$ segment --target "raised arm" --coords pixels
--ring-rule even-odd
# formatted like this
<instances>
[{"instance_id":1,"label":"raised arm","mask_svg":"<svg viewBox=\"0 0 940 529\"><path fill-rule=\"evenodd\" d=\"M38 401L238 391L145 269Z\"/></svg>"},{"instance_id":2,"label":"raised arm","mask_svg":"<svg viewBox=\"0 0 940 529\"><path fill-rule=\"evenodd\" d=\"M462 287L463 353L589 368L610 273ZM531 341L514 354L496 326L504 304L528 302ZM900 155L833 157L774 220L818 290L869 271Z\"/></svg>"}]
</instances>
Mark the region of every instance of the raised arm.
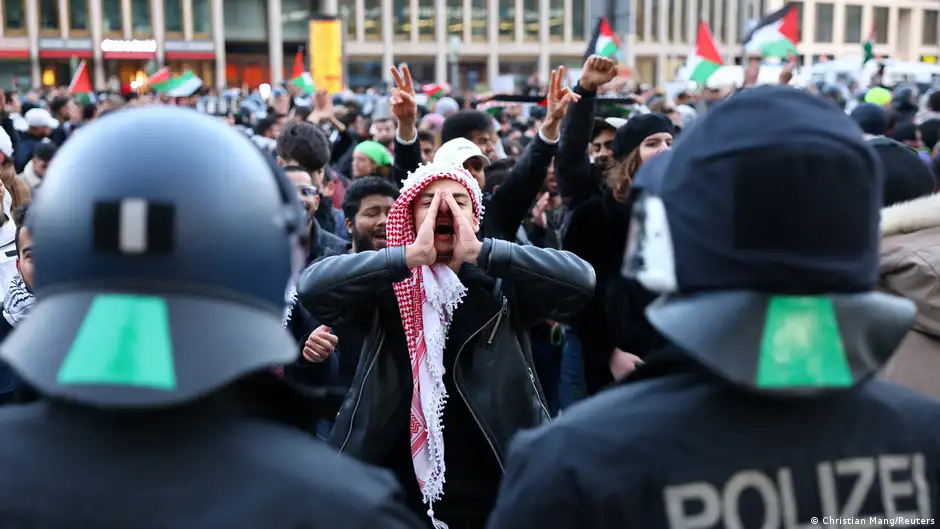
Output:
<instances>
[{"instance_id":1,"label":"raised arm","mask_svg":"<svg viewBox=\"0 0 940 529\"><path fill-rule=\"evenodd\" d=\"M419 166L422 160L419 142L417 140L417 110L416 95L409 69L406 65L400 70L392 65L391 71L396 84L396 88L390 97L391 111L398 123L395 141L394 160L392 171L392 176L395 184L400 187L403 180L407 179L408 173L415 171Z\"/></svg>"},{"instance_id":2,"label":"raised arm","mask_svg":"<svg viewBox=\"0 0 940 529\"><path fill-rule=\"evenodd\" d=\"M588 153L588 146L592 138L596 108L598 88L613 79L616 73L616 64L609 59L593 55L585 62L579 84L573 91L580 96L579 100L573 101L561 125L561 134L558 154L555 158L555 178L562 198L570 208L588 200L599 188L593 177L591 164Z\"/></svg>"},{"instance_id":3,"label":"raised arm","mask_svg":"<svg viewBox=\"0 0 940 529\"><path fill-rule=\"evenodd\" d=\"M580 96L561 85L565 74L565 67L552 71L549 87L546 119L534 141L530 143L513 169L508 179L497 189L492 198L492 207L486 222L490 234L508 240L514 239L515 233L528 214L538 194L542 190L549 165L558 150L561 123L571 103L580 100Z\"/></svg>"}]
</instances>

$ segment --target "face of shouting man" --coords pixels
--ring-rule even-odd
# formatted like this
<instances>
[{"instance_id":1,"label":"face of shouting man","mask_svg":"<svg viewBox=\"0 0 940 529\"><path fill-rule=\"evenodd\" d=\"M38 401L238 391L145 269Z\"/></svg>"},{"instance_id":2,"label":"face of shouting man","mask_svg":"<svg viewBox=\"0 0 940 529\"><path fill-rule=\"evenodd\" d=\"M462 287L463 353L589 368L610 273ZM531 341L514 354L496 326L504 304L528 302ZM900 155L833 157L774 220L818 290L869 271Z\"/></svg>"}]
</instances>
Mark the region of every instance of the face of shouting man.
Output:
<instances>
[{"instance_id":1,"label":"face of shouting man","mask_svg":"<svg viewBox=\"0 0 940 529\"><path fill-rule=\"evenodd\" d=\"M430 183L422 190L414 200L412 204L414 219L414 226L421 226L428 214L435 193L450 194L460 209L459 213L472 220L475 232L479 229L479 220L474 214L473 204L468 190L459 182L449 179L442 179ZM448 201L441 200L436 217L434 236L435 249L439 262L448 262L453 253L456 244L454 212L449 209Z\"/></svg>"}]
</instances>

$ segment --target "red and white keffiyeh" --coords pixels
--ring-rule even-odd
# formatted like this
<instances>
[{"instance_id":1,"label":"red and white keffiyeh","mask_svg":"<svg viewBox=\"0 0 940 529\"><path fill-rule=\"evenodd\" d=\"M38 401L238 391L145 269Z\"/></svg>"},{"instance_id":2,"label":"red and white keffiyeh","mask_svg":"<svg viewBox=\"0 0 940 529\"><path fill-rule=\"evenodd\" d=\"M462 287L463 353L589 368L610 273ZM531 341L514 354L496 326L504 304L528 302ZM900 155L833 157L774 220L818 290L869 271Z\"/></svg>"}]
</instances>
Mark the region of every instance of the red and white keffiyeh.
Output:
<instances>
[{"instance_id":1,"label":"red and white keffiyeh","mask_svg":"<svg viewBox=\"0 0 940 529\"><path fill-rule=\"evenodd\" d=\"M466 289L457 276L446 264L439 264L412 269L410 278L395 284L394 289L398 301L412 368L413 386L410 423L411 451L416 477L425 502L429 504L429 513L436 527L447 527L433 517L433 502L440 499L443 489L445 472L442 415L447 396L443 378L444 372L443 360L445 343L454 311L466 293ZM431 183L445 178L460 182L469 192L475 214L481 219L483 212L482 195L478 182L460 166L427 164L421 167L403 182L401 194L390 210L386 228L389 247L406 246L414 242L416 235L413 217L412 201Z\"/></svg>"}]
</instances>

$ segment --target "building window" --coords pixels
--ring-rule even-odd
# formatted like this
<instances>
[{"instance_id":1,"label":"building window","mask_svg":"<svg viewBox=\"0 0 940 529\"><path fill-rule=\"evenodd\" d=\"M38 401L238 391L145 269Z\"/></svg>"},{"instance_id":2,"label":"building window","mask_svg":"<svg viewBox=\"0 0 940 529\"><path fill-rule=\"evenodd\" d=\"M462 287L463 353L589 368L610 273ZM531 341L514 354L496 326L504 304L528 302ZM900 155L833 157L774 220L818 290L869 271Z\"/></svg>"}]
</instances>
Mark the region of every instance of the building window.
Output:
<instances>
[{"instance_id":1,"label":"building window","mask_svg":"<svg viewBox=\"0 0 940 529\"><path fill-rule=\"evenodd\" d=\"M464 13L462 0L448 0L447 5L447 13L446 17L447 25L447 34L454 35L462 39L464 26L463 21L463 15Z\"/></svg>"},{"instance_id":2,"label":"building window","mask_svg":"<svg viewBox=\"0 0 940 529\"><path fill-rule=\"evenodd\" d=\"M366 40L382 40L381 15L382 10L381 8L382 0L364 0L364 31Z\"/></svg>"},{"instance_id":3,"label":"building window","mask_svg":"<svg viewBox=\"0 0 940 529\"><path fill-rule=\"evenodd\" d=\"M831 43L833 39L834 9L834 5L830 3L817 3L815 6L815 24L814 41L820 43Z\"/></svg>"},{"instance_id":4,"label":"building window","mask_svg":"<svg viewBox=\"0 0 940 529\"><path fill-rule=\"evenodd\" d=\"M282 0L281 7L282 40L286 42L305 42L308 38L308 25L307 21L310 15L310 3L306 0ZM194 22L194 28L195 24L196 0L193 0Z\"/></svg>"},{"instance_id":5,"label":"building window","mask_svg":"<svg viewBox=\"0 0 940 529\"><path fill-rule=\"evenodd\" d=\"M25 33L26 29L24 0L2 0L4 29L6 34L20 34Z\"/></svg>"},{"instance_id":6,"label":"building window","mask_svg":"<svg viewBox=\"0 0 940 529\"><path fill-rule=\"evenodd\" d=\"M583 0L571 0L572 18L572 38L575 40L585 40L586 28L586 13L587 3Z\"/></svg>"},{"instance_id":7,"label":"building window","mask_svg":"<svg viewBox=\"0 0 940 529\"><path fill-rule=\"evenodd\" d=\"M524 39L530 41L535 41L539 40L539 0L524 0L523 9L523 31Z\"/></svg>"},{"instance_id":8,"label":"building window","mask_svg":"<svg viewBox=\"0 0 940 529\"><path fill-rule=\"evenodd\" d=\"M549 36L551 40L560 41L564 39L564 0L550 0L549 23Z\"/></svg>"},{"instance_id":9,"label":"building window","mask_svg":"<svg viewBox=\"0 0 940 529\"><path fill-rule=\"evenodd\" d=\"M193 12L193 31L195 35L205 37L211 34L211 7L210 0L192 0ZM305 31L307 25L304 19L303 24Z\"/></svg>"},{"instance_id":10,"label":"building window","mask_svg":"<svg viewBox=\"0 0 940 529\"><path fill-rule=\"evenodd\" d=\"M436 24L435 0L419 0L418 15L419 39L424 40L435 40Z\"/></svg>"},{"instance_id":11,"label":"building window","mask_svg":"<svg viewBox=\"0 0 940 529\"><path fill-rule=\"evenodd\" d=\"M105 35L112 36L121 36L123 32L122 29L123 24L122 13L122 4L121 0L102 0L102 30Z\"/></svg>"},{"instance_id":12,"label":"building window","mask_svg":"<svg viewBox=\"0 0 940 529\"><path fill-rule=\"evenodd\" d=\"M60 26L59 5L57 0L40 0L39 5L40 29L42 33L58 33Z\"/></svg>"},{"instance_id":13,"label":"building window","mask_svg":"<svg viewBox=\"0 0 940 529\"><path fill-rule=\"evenodd\" d=\"M173 34L178 35L182 33L182 11L181 0L164 0L164 8L165 30L168 34Z\"/></svg>"},{"instance_id":14,"label":"building window","mask_svg":"<svg viewBox=\"0 0 940 529\"><path fill-rule=\"evenodd\" d=\"M132 32L133 36L138 37L148 37L152 36L152 32L150 12L150 0L132 0L131 4Z\"/></svg>"},{"instance_id":15,"label":"building window","mask_svg":"<svg viewBox=\"0 0 940 529\"><path fill-rule=\"evenodd\" d=\"M863 8L859 5L845 5L844 22L844 43L861 43L862 20Z\"/></svg>"},{"instance_id":16,"label":"building window","mask_svg":"<svg viewBox=\"0 0 940 529\"><path fill-rule=\"evenodd\" d=\"M802 42L803 38L802 29L804 24L803 21L803 1L791 1L786 4L795 6L797 13L797 18L799 22L798 42Z\"/></svg>"},{"instance_id":17,"label":"building window","mask_svg":"<svg viewBox=\"0 0 940 529\"><path fill-rule=\"evenodd\" d=\"M875 42L879 44L886 44L888 41L889 7L874 7L874 22Z\"/></svg>"},{"instance_id":18,"label":"building window","mask_svg":"<svg viewBox=\"0 0 940 529\"><path fill-rule=\"evenodd\" d=\"M339 9L340 15L344 21L346 29L346 34L348 38L354 41L356 40L356 32L357 28L356 21L356 7L355 2L347 2L342 4ZM228 9L224 12L228 13Z\"/></svg>"},{"instance_id":19,"label":"building window","mask_svg":"<svg viewBox=\"0 0 940 529\"><path fill-rule=\"evenodd\" d=\"M69 16L69 25L71 33L82 34L89 32L88 13L88 0L71 0L67 3Z\"/></svg>"},{"instance_id":20,"label":"building window","mask_svg":"<svg viewBox=\"0 0 940 529\"><path fill-rule=\"evenodd\" d=\"M645 30L645 23L646 17L645 4L645 0L636 0L635 36L637 41L641 42L646 40L647 36Z\"/></svg>"},{"instance_id":21,"label":"building window","mask_svg":"<svg viewBox=\"0 0 940 529\"><path fill-rule=\"evenodd\" d=\"M404 41L410 40L411 22L410 0L394 0L393 5L393 35L395 40Z\"/></svg>"},{"instance_id":22,"label":"building window","mask_svg":"<svg viewBox=\"0 0 940 529\"><path fill-rule=\"evenodd\" d=\"M487 40L487 0L472 0L471 7L471 38L475 41L483 41Z\"/></svg>"},{"instance_id":23,"label":"building window","mask_svg":"<svg viewBox=\"0 0 940 529\"><path fill-rule=\"evenodd\" d=\"M925 10L923 16L922 40L922 44L926 46L938 46L938 21L938 10Z\"/></svg>"},{"instance_id":24,"label":"building window","mask_svg":"<svg viewBox=\"0 0 940 529\"><path fill-rule=\"evenodd\" d=\"M499 13L498 20L499 38L503 41L510 41L514 40L515 30L515 0L499 0Z\"/></svg>"}]
</instances>

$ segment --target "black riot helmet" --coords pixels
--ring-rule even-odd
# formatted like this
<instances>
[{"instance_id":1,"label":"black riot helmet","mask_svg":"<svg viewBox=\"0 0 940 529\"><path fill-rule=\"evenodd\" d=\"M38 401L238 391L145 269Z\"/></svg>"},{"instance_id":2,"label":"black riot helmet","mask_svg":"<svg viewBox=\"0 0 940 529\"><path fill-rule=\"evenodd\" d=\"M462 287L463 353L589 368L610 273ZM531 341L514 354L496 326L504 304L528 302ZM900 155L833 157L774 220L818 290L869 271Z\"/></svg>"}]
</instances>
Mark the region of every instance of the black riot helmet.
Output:
<instances>
[{"instance_id":1,"label":"black riot helmet","mask_svg":"<svg viewBox=\"0 0 940 529\"><path fill-rule=\"evenodd\" d=\"M918 95L917 88L906 84L897 86L892 93L892 107L894 110L901 111L912 110L917 108L917 101Z\"/></svg>"},{"instance_id":2,"label":"black riot helmet","mask_svg":"<svg viewBox=\"0 0 940 529\"><path fill-rule=\"evenodd\" d=\"M27 222L31 234L37 302L32 312L0 346L0 356L27 382L47 396L99 407L116 408L159 407L189 402L253 372L295 360L298 350L282 324L287 287L303 262L300 237L304 217L296 195L283 174L242 135L214 119L189 110L156 106L118 111L91 124L62 147L44 178L42 189L31 206Z\"/></svg>"},{"instance_id":3,"label":"black riot helmet","mask_svg":"<svg viewBox=\"0 0 940 529\"><path fill-rule=\"evenodd\" d=\"M819 92L822 97L832 102L841 109L845 109L846 102L844 94L842 90L839 86L832 84L825 84Z\"/></svg>"}]
</instances>

